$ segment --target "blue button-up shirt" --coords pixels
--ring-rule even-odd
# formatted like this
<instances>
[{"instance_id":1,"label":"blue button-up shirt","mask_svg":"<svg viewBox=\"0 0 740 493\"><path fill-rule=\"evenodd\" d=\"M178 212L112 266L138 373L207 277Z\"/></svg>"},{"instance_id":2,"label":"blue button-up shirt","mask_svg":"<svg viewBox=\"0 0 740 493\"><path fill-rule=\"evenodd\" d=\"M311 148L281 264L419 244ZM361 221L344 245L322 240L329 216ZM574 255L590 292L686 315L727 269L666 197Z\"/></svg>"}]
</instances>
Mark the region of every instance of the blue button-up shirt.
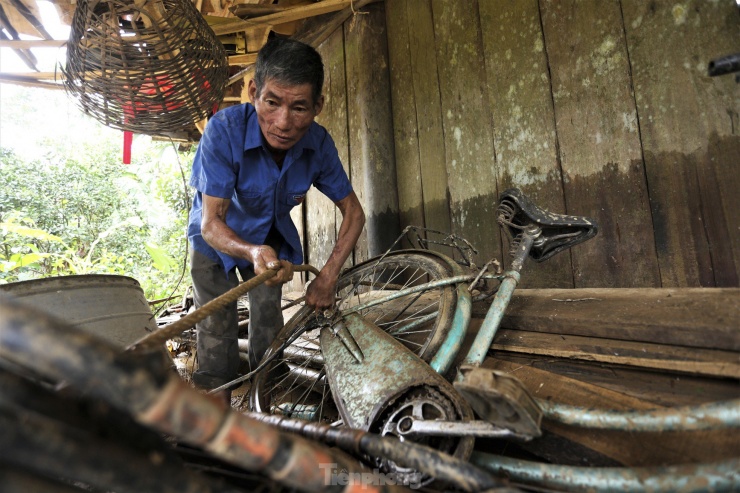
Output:
<instances>
[{"instance_id":1,"label":"blue button-up shirt","mask_svg":"<svg viewBox=\"0 0 740 493\"><path fill-rule=\"evenodd\" d=\"M192 248L222 265L227 273L236 266L243 268L250 265L247 260L232 257L216 250L206 243L201 234L202 194L231 200L226 217L226 224L241 238L250 243L262 245L273 223L285 241L277 257L295 264L304 263L301 242L296 228L289 214L291 209L302 202L308 189L313 185L333 201L339 201L351 193L352 187L342 166L334 143L326 129L314 122L304 136L286 153L281 170L277 167L264 142L253 105L247 103L219 111L209 121L195 155L190 183L197 191L190 214L188 235Z\"/></svg>"}]
</instances>

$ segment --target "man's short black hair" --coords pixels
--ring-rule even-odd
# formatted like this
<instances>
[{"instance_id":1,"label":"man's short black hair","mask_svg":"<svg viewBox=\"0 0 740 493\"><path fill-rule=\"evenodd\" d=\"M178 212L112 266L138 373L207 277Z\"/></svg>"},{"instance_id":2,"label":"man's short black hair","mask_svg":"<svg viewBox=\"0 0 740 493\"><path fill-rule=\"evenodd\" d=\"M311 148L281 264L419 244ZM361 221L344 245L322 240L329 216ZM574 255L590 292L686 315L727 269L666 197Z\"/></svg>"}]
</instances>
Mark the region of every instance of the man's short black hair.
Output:
<instances>
[{"instance_id":1,"label":"man's short black hair","mask_svg":"<svg viewBox=\"0 0 740 493\"><path fill-rule=\"evenodd\" d=\"M324 69L321 57L315 49L307 44L289 38L273 37L259 50L256 62L254 79L258 97L266 81L273 80L282 84L294 85L311 84L312 90L313 104L317 103L322 93L324 77Z\"/></svg>"}]
</instances>

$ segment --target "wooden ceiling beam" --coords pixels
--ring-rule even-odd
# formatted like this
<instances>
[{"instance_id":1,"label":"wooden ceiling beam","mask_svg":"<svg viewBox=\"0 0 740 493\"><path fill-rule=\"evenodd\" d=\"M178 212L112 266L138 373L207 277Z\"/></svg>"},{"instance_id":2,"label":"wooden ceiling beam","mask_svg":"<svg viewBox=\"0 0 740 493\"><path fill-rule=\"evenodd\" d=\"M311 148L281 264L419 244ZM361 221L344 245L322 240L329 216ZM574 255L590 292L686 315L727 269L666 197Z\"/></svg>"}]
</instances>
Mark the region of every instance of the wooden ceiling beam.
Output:
<instances>
[{"instance_id":1,"label":"wooden ceiling beam","mask_svg":"<svg viewBox=\"0 0 740 493\"><path fill-rule=\"evenodd\" d=\"M14 40L0 39L0 47L6 47L16 49L45 48L58 48L67 44L67 40Z\"/></svg>"},{"instance_id":2,"label":"wooden ceiling beam","mask_svg":"<svg viewBox=\"0 0 740 493\"><path fill-rule=\"evenodd\" d=\"M29 87L33 87L51 89L62 89L64 88L63 84L42 81L35 78L35 74L31 77L23 75L0 73L0 82Z\"/></svg>"},{"instance_id":3,"label":"wooden ceiling beam","mask_svg":"<svg viewBox=\"0 0 740 493\"><path fill-rule=\"evenodd\" d=\"M226 22L219 22L211 26L216 35L223 35L260 28L268 28L272 26L300 20L341 10L351 6L354 0L324 0L320 2L305 6L290 8L283 11L253 19L242 20L242 19L231 20Z\"/></svg>"},{"instance_id":4,"label":"wooden ceiling beam","mask_svg":"<svg viewBox=\"0 0 740 493\"><path fill-rule=\"evenodd\" d=\"M257 53L245 53L247 54L232 55L228 57L228 64L231 66L238 66L251 65L255 63L257 57Z\"/></svg>"}]
</instances>

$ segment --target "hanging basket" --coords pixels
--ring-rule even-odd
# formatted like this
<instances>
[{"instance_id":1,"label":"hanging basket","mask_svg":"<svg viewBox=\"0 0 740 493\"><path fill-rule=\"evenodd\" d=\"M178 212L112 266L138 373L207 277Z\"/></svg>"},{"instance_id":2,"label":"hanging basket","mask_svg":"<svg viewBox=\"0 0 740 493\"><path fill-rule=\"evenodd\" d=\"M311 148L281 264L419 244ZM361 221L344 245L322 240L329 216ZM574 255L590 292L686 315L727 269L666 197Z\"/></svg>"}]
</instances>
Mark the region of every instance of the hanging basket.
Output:
<instances>
[{"instance_id":1,"label":"hanging basket","mask_svg":"<svg viewBox=\"0 0 740 493\"><path fill-rule=\"evenodd\" d=\"M142 134L161 135L181 130L208 116L215 105L221 102L228 79L228 65L224 48L204 19L189 0L146 0L130 1L108 0L78 0L67 48L66 66L63 70L67 92L76 99L82 110L107 126Z\"/></svg>"}]
</instances>

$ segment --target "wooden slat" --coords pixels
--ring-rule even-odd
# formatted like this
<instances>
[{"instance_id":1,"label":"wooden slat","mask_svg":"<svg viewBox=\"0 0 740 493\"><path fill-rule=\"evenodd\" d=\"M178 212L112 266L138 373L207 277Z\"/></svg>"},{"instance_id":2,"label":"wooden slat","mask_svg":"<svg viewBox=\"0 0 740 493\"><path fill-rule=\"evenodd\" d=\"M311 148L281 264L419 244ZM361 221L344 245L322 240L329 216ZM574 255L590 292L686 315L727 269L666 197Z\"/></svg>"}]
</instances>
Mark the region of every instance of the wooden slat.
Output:
<instances>
[{"instance_id":1,"label":"wooden slat","mask_svg":"<svg viewBox=\"0 0 740 493\"><path fill-rule=\"evenodd\" d=\"M440 88L442 121L452 223L454 232L466 238L479 250L481 259L500 258L501 245L498 227L494 226L496 204L498 196L490 110L487 93L482 89L487 85L478 13L471 3L433 0L432 7L438 66L438 77Z\"/></svg>"},{"instance_id":2,"label":"wooden slat","mask_svg":"<svg viewBox=\"0 0 740 493\"><path fill-rule=\"evenodd\" d=\"M430 1L415 2L407 2L407 16L409 28L409 46L413 85L399 90L408 90L412 87L415 96L421 182L424 205L424 222L427 228L447 233L452 231L451 217L448 191L447 170L445 160L445 143L443 131L443 119L438 78L438 63L435 45L434 24Z\"/></svg>"},{"instance_id":3,"label":"wooden slat","mask_svg":"<svg viewBox=\"0 0 740 493\"><path fill-rule=\"evenodd\" d=\"M213 30L216 35L223 35L258 28L262 28L285 23L304 19L340 10L350 6L351 0L325 0L306 6L296 7L272 14L259 17L255 19L243 20L239 19L231 21L217 23L212 26Z\"/></svg>"},{"instance_id":4,"label":"wooden slat","mask_svg":"<svg viewBox=\"0 0 740 493\"><path fill-rule=\"evenodd\" d=\"M550 80L537 0L515 2L498 0L479 3L479 7L486 60L487 83L494 124L494 142L496 153L499 186L501 190L512 187L519 187L538 205L554 212L565 212L562 177L557 156L557 145ZM522 287L573 287L570 253L555 256L551 261L528 266L527 275L522 278ZM508 243L503 248L508 252ZM511 259L504 256L506 263Z\"/></svg>"},{"instance_id":5,"label":"wooden slat","mask_svg":"<svg viewBox=\"0 0 740 493\"><path fill-rule=\"evenodd\" d=\"M363 253L370 257L383 253L399 235L397 183L393 146L393 125L390 104L390 95L384 5L376 2L365 9L366 14L357 16L354 21L345 24L345 54L348 89L347 93L349 121L351 176L356 191L361 198L366 216L366 237L361 239L357 251L362 259Z\"/></svg>"},{"instance_id":6,"label":"wooden slat","mask_svg":"<svg viewBox=\"0 0 740 493\"><path fill-rule=\"evenodd\" d=\"M711 78L707 76L707 65L711 59L737 52L740 18L733 2L707 2L696 0L678 3L665 0L650 2L630 0L622 2L636 97L663 286L738 286L740 274L740 175L737 170L740 159L740 86L729 76Z\"/></svg>"},{"instance_id":7,"label":"wooden slat","mask_svg":"<svg viewBox=\"0 0 740 493\"><path fill-rule=\"evenodd\" d=\"M740 351L740 289L735 288L627 289L592 288L568 290L544 289L523 289L515 291L501 325L506 328L560 334L586 336L700 348ZM476 307L477 316L482 316L487 307Z\"/></svg>"},{"instance_id":8,"label":"wooden slat","mask_svg":"<svg viewBox=\"0 0 740 493\"><path fill-rule=\"evenodd\" d=\"M725 430L677 433L631 433L591 430L567 426L545 420L542 427L547 431L567 438L608 456L628 466L649 466L697 462L704 463L726 459L737 455L740 441L740 430ZM661 408L655 404L546 371L497 360L486 360L485 366L509 372L521 380L535 397L567 404L605 409L626 410L640 410ZM536 440L531 443L530 451L536 450Z\"/></svg>"},{"instance_id":9,"label":"wooden slat","mask_svg":"<svg viewBox=\"0 0 740 493\"><path fill-rule=\"evenodd\" d=\"M404 227L408 225L424 226L424 196L422 192L422 179L419 152L420 152L417 128L417 106L412 79L412 58L409 46L409 20L407 16L407 0L391 0L386 2L386 19L388 34L388 46L390 70L391 104L393 119L393 125L397 178L400 226Z\"/></svg>"},{"instance_id":10,"label":"wooden slat","mask_svg":"<svg viewBox=\"0 0 740 493\"><path fill-rule=\"evenodd\" d=\"M545 45L551 70L555 115L568 214L591 216L598 221L600 231L596 238L572 250L576 287L658 287L660 283L635 105L629 76L630 70L619 4L616 0L603 1L550 0L541 2Z\"/></svg>"},{"instance_id":11,"label":"wooden slat","mask_svg":"<svg viewBox=\"0 0 740 493\"><path fill-rule=\"evenodd\" d=\"M589 337L500 329L496 335L491 348L492 352L502 351L547 357L562 358L597 362L662 371L726 378L740 378L740 356L739 352L671 346L640 342L635 342Z\"/></svg>"}]
</instances>

